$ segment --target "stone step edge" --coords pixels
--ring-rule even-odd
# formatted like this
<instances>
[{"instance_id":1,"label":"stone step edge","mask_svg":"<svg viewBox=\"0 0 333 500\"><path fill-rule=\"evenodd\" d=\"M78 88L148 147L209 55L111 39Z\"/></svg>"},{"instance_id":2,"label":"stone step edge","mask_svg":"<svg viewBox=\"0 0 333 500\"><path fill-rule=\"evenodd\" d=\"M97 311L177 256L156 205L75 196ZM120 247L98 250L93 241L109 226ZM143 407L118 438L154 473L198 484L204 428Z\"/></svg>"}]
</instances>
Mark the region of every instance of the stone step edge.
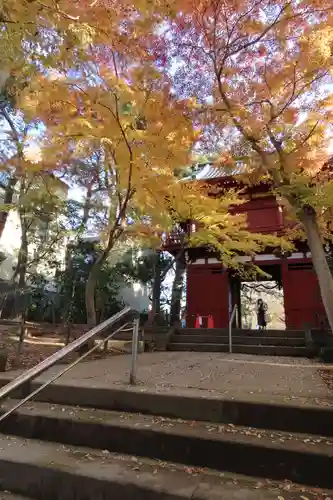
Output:
<instances>
[{"instance_id":1,"label":"stone step edge","mask_svg":"<svg viewBox=\"0 0 333 500\"><path fill-rule=\"evenodd\" d=\"M233 345L238 347L242 347L249 348L254 347L271 348L269 347L276 348L284 348L307 349L306 344L302 345L294 346L295 345L263 344L265 343L242 344L234 342ZM187 342L175 341L171 339L168 345L194 346L228 346L229 345L227 340L224 342L211 342L207 341L199 342Z\"/></svg>"},{"instance_id":2,"label":"stone step edge","mask_svg":"<svg viewBox=\"0 0 333 500\"><path fill-rule=\"evenodd\" d=\"M9 417L1 426L1 432L29 439L39 439L61 443L66 446L83 446L96 449L104 448L110 452L114 452L181 462L188 466L207 467L232 473L261 476L274 480L286 479L314 486L320 485L333 488L333 477L331 473L331 466L333 453L332 442L322 444L300 441L273 441L269 436L259 440L258 435L231 434L219 431L219 426L209 428L202 424L192 427L189 422L163 419L159 421L157 417L145 417L134 414L109 413L101 411L59 407L52 411L37 405Z\"/></svg>"},{"instance_id":3,"label":"stone step edge","mask_svg":"<svg viewBox=\"0 0 333 500\"><path fill-rule=\"evenodd\" d=\"M253 344L255 345L247 344L241 344L235 343L233 346L233 350L237 350L239 349L246 350L256 348L254 349L264 350L266 349L271 350L275 349L282 350L288 350L301 353L305 351L311 353L315 351L310 348L306 347L306 345L302 346L275 345L259 344ZM174 342L170 341L167 346L177 347L186 350L192 348L204 348L223 347L228 348L228 343L196 342L185 343L179 342Z\"/></svg>"},{"instance_id":4,"label":"stone step edge","mask_svg":"<svg viewBox=\"0 0 333 500\"><path fill-rule=\"evenodd\" d=\"M277 341L290 340L300 341L305 339L298 337L291 337L259 336L261 335L253 336L248 336L236 335L231 337L234 340L238 339L255 340L268 340ZM230 336L226 335L216 335L207 333L207 334L198 335L188 334L180 334L176 335L174 334L169 338L174 339L178 339L197 338L203 338L201 339L210 338L225 339L228 341Z\"/></svg>"},{"instance_id":5,"label":"stone step edge","mask_svg":"<svg viewBox=\"0 0 333 500\"><path fill-rule=\"evenodd\" d=\"M273 338L271 339L265 339L255 338L251 339L237 338L233 338L232 344L236 346L240 345L251 346L249 347L261 345L259 346L288 347L308 347L306 343L303 339L290 339L292 340L282 339L279 341ZM183 344L202 344L206 345L211 344L229 346L229 342L228 338L224 337L203 337L193 338L191 335L189 338L185 337L173 337L169 340L168 345Z\"/></svg>"},{"instance_id":6,"label":"stone step edge","mask_svg":"<svg viewBox=\"0 0 333 500\"><path fill-rule=\"evenodd\" d=\"M26 497L27 496L18 495L11 493L7 491L0 491L0 500L34 500L34 499Z\"/></svg>"},{"instance_id":7,"label":"stone step edge","mask_svg":"<svg viewBox=\"0 0 333 500\"><path fill-rule=\"evenodd\" d=\"M223 479L223 475L214 476L208 471L197 476L191 475L191 468L186 468L182 471L176 469L177 465L155 462L128 456L121 459L111 454L82 447L65 447L57 444L17 438L13 439L0 435L0 446L2 450L0 458L0 487L20 494L53 500L73 500L73 498L103 498L107 500L117 498L124 500L196 500L235 500L241 498L248 500L276 500L279 490L270 491L268 487L263 490L257 489L254 481L241 484L232 484ZM295 494L284 492L284 500L295 499ZM170 470L165 465L170 465Z\"/></svg>"},{"instance_id":8,"label":"stone step edge","mask_svg":"<svg viewBox=\"0 0 333 500\"><path fill-rule=\"evenodd\" d=\"M205 334L210 333L214 335L218 334L218 332L223 335L224 334L228 334L228 327L224 328L215 328L211 329L205 328L193 328L175 329L174 334L178 335L187 334ZM267 334L273 336L288 336L305 337L305 330L271 330L269 329L264 331ZM259 333L259 329L241 329L233 328L232 331L234 335L254 336Z\"/></svg>"},{"instance_id":9,"label":"stone step edge","mask_svg":"<svg viewBox=\"0 0 333 500\"><path fill-rule=\"evenodd\" d=\"M213 392L189 390L184 389L172 394L168 389L160 388L155 389L138 387L106 388L54 383L35 396L35 400L52 404L59 404L154 415L159 415L167 417L235 424L258 428L274 429L290 432L302 432L310 434L333 436L333 404L316 399L297 404L295 398L287 398L283 396L259 395L241 395L237 397ZM30 386L18 392L15 396L20 399L41 385L41 382L33 382Z\"/></svg>"},{"instance_id":10,"label":"stone step edge","mask_svg":"<svg viewBox=\"0 0 333 500\"><path fill-rule=\"evenodd\" d=\"M4 431L13 434L20 431L20 425L16 419L43 418L53 421L68 421L73 426L77 420L80 424L99 424L105 426L119 426L125 428L143 430L148 429L152 431L180 435L186 434L190 437L215 439L227 442L240 442L244 444L251 444L255 441L258 446L270 447L278 449L285 449L289 447L291 451L300 451L300 445L303 452L304 443L312 442L311 451L316 453L316 443L321 448L324 455L333 455L333 436L329 436L264 429L226 423L215 423L204 421L196 421L177 418L170 418L157 415L149 415L120 411L105 410L58 404L52 404L32 401L19 409L11 416L7 417L7 422L15 421L14 432ZM19 401L15 400L8 400L0 406L0 415L9 409ZM6 420L0 424L0 433L6 426ZM266 433L272 434L274 437L266 437ZM274 439L281 441L274 444Z\"/></svg>"},{"instance_id":11,"label":"stone step edge","mask_svg":"<svg viewBox=\"0 0 333 500\"><path fill-rule=\"evenodd\" d=\"M248 344L235 344L235 346L240 347L246 347L244 348L251 347L264 347L262 348L269 347L277 347L288 348L303 349L306 347L304 346L300 346L270 345L272 344L267 345L261 344L253 346ZM177 345L175 344L184 345L219 345L226 346L229 344L227 343L217 343L209 342L205 343L197 342L187 342L189 343L183 342L184 343L178 342L172 342L172 339L170 343L171 344Z\"/></svg>"}]
</instances>

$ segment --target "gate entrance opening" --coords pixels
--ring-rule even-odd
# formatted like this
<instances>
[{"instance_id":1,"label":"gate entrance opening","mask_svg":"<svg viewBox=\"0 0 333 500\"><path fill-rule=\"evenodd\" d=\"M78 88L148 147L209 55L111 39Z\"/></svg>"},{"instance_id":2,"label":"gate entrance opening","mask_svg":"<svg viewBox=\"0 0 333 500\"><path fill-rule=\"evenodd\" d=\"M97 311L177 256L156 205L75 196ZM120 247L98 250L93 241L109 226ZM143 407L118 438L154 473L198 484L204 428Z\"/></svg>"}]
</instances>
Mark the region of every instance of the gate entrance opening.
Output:
<instances>
[{"instance_id":1,"label":"gate entrance opening","mask_svg":"<svg viewBox=\"0 0 333 500\"><path fill-rule=\"evenodd\" d=\"M266 311L266 320L267 324L266 329L286 329L285 319L284 300L280 263L273 265L260 265L261 272L259 272L254 275L244 277L235 275L230 275L230 310L232 310L236 303L238 307L238 315L233 325L246 329L258 329L257 312L257 305L259 298L264 302Z\"/></svg>"}]
</instances>

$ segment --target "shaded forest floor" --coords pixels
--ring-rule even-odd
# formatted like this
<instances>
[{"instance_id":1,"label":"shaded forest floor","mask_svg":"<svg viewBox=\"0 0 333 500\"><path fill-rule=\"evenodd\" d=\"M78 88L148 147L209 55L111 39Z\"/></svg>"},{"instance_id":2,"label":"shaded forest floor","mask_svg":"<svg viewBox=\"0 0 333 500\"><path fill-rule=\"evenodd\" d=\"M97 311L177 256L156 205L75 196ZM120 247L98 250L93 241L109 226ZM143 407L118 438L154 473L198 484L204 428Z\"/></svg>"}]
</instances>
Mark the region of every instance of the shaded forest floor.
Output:
<instances>
[{"instance_id":1,"label":"shaded forest floor","mask_svg":"<svg viewBox=\"0 0 333 500\"><path fill-rule=\"evenodd\" d=\"M0 325L0 352L3 351L7 353L6 372L18 368L31 368L51 355L60 349L65 346L65 328L61 325L42 325L34 324L32 328L28 326L24 337L24 341L20 351L20 355L18 355L19 338L19 327L15 325ZM93 360L116 355L123 354L124 350L120 346L117 348L111 346L106 353L103 349L103 343L101 343L101 348L97 350L88 357L87 360ZM71 340L78 337L88 330L86 325L77 325L71 336ZM74 361L77 357L77 352L71 355L66 357L66 364Z\"/></svg>"}]
</instances>

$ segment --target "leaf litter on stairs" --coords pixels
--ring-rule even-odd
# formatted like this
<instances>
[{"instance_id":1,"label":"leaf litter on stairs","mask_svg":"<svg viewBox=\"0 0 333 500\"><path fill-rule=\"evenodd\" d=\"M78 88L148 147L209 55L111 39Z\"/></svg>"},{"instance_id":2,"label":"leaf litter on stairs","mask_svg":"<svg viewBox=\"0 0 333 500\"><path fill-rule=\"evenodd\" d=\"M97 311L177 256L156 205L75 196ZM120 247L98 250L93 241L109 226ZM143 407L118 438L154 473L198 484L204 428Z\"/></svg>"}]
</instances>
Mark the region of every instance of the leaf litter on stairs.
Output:
<instances>
[{"instance_id":1,"label":"leaf litter on stairs","mask_svg":"<svg viewBox=\"0 0 333 500\"><path fill-rule=\"evenodd\" d=\"M276 492L276 498L286 500L333 500L333 492L324 490L319 488L313 488L297 484L287 480L281 482L264 479L258 479L228 472L222 472L202 467L191 466L154 459L140 457L123 454L106 450L89 450L89 454L83 450L74 450L64 445L60 446L69 452L78 460L90 461L102 459L103 463L116 460L125 464L127 468L137 473L150 473L155 476L167 471L177 475L182 474L188 475L191 479L199 482L203 481L218 485L230 485L257 490L264 490L272 492Z\"/></svg>"},{"instance_id":2,"label":"leaf litter on stairs","mask_svg":"<svg viewBox=\"0 0 333 500\"><path fill-rule=\"evenodd\" d=\"M224 424L180 419L136 413L108 411L87 408L75 407L64 405L50 405L46 403L37 402L29 402L21 411L23 412L49 414L51 411L53 418L65 414L78 420L90 420L98 422L123 422L127 425L131 425L137 428L150 428L154 429L175 428L186 428L187 433L197 430L204 433L210 434L243 436L247 439L252 438L262 441L268 441L273 444L280 444L296 442L303 443L307 446L311 447L318 446L328 448L333 446L333 438L326 436L301 434L299 433L264 429L231 424ZM6 411L8 403L5 402L0 405Z\"/></svg>"}]
</instances>

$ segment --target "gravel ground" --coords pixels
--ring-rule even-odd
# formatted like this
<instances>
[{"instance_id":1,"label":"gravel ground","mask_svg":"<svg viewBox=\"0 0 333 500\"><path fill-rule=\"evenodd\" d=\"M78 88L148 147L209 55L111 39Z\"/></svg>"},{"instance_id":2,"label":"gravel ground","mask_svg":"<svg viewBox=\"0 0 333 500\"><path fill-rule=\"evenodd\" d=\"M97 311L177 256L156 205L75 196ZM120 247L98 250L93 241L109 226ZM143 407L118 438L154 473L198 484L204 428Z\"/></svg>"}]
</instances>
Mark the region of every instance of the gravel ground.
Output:
<instances>
[{"instance_id":1,"label":"gravel ground","mask_svg":"<svg viewBox=\"0 0 333 500\"><path fill-rule=\"evenodd\" d=\"M318 369L318 373L330 391L333 391L333 366L329 367L327 367Z\"/></svg>"}]
</instances>

